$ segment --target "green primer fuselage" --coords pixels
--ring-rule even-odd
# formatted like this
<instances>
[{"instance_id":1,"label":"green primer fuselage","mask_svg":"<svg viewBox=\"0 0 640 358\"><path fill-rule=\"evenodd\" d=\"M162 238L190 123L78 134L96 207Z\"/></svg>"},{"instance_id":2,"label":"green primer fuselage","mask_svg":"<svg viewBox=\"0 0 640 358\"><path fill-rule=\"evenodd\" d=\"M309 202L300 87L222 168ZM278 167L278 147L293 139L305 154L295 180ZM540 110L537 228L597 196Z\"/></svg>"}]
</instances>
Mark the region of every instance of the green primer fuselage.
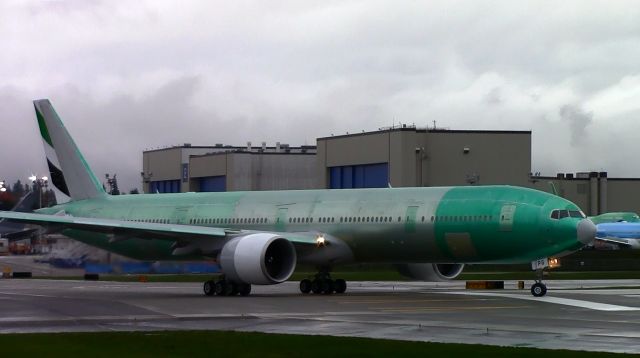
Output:
<instances>
[{"instance_id":1,"label":"green primer fuselage","mask_svg":"<svg viewBox=\"0 0 640 358\"><path fill-rule=\"evenodd\" d=\"M588 217L592 222L597 225L601 223L626 222L640 222L640 218L638 214L633 212L612 212L608 213L604 213L596 216Z\"/></svg>"},{"instance_id":2,"label":"green primer fuselage","mask_svg":"<svg viewBox=\"0 0 640 358\"><path fill-rule=\"evenodd\" d=\"M507 186L472 186L464 187L402 188L196 193L127 195L76 201L38 211L53 214L62 210L73 216L191 225L274 232L317 232L337 238L347 244L356 262L425 263L523 263L576 250L583 245L577 238L576 228L580 218L550 219L550 211L556 209L579 210L575 204L554 195L531 189ZM91 245L133 258L145 260L212 259L192 256L179 257L172 255L172 242L164 240L129 239L110 243L108 235L68 229L63 234Z\"/></svg>"}]
</instances>

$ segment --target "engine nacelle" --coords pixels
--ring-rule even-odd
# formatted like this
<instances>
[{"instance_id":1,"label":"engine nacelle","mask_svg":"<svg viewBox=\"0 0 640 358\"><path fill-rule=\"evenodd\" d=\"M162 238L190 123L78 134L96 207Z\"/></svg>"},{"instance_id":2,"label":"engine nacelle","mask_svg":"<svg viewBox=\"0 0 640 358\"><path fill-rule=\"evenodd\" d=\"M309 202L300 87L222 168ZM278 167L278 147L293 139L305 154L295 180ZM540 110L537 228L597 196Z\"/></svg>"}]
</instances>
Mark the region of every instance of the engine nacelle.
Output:
<instances>
[{"instance_id":1,"label":"engine nacelle","mask_svg":"<svg viewBox=\"0 0 640 358\"><path fill-rule=\"evenodd\" d=\"M445 281L454 279L461 273L464 267L464 264L443 264L421 263L413 263L411 264L396 264L395 266L400 274L413 280L426 281Z\"/></svg>"},{"instance_id":2,"label":"engine nacelle","mask_svg":"<svg viewBox=\"0 0 640 358\"><path fill-rule=\"evenodd\" d=\"M226 243L223 247L219 256L219 263L228 280L238 282L263 285L280 283L286 281L292 274L296 266L296 252L292 242L275 234L265 233L255 233L235 238Z\"/></svg>"}]
</instances>

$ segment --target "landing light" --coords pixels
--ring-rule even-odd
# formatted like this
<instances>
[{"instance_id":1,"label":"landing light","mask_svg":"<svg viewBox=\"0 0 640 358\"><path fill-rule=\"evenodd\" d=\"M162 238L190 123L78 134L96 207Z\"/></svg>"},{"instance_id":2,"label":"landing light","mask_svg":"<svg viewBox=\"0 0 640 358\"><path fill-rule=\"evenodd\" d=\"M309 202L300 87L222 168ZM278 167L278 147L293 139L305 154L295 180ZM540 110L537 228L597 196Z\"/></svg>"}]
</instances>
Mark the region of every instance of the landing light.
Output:
<instances>
[{"instance_id":1,"label":"landing light","mask_svg":"<svg viewBox=\"0 0 640 358\"><path fill-rule=\"evenodd\" d=\"M549 258L549 269L557 268L561 266L560 261L558 258Z\"/></svg>"},{"instance_id":2,"label":"landing light","mask_svg":"<svg viewBox=\"0 0 640 358\"><path fill-rule=\"evenodd\" d=\"M318 247L321 247L326 245L325 239L323 235L319 235L316 239L316 243Z\"/></svg>"}]
</instances>

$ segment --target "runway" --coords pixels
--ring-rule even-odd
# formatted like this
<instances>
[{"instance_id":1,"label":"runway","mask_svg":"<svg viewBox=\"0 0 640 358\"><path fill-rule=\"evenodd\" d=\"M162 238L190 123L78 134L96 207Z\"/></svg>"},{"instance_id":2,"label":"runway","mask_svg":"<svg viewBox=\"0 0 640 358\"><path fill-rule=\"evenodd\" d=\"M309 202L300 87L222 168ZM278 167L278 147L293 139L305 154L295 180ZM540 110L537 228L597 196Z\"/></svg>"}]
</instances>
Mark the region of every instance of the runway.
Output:
<instances>
[{"instance_id":1,"label":"runway","mask_svg":"<svg viewBox=\"0 0 640 358\"><path fill-rule=\"evenodd\" d=\"M0 284L0 332L53 332L205 329L365 337L440 342L468 343L598 351L640 353L640 280L548 281L549 293L545 298L533 298L527 290L517 290L515 282L505 282L505 289L490 291L464 290L464 282L432 283L400 282L350 282L348 293L341 295L303 295L299 293L295 281L273 286L255 286L250 297L205 297L198 283L126 283L91 281L1 279Z\"/></svg>"}]
</instances>

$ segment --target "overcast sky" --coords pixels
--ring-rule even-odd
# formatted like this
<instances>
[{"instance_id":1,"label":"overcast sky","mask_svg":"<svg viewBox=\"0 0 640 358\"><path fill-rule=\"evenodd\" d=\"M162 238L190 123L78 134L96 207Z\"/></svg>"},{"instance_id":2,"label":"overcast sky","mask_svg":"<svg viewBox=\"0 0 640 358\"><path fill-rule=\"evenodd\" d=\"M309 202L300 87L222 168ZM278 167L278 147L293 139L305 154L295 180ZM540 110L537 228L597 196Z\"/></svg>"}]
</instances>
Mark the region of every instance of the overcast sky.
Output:
<instances>
[{"instance_id":1,"label":"overcast sky","mask_svg":"<svg viewBox=\"0 0 640 358\"><path fill-rule=\"evenodd\" d=\"M533 130L533 172L608 171L613 177L640 177L638 150L640 138L640 2L636 1L326 1L0 1L0 177L13 181L33 173L47 174L31 100L49 97L98 177L117 172L122 190L140 187L142 150L186 143L197 145L261 143L315 144L316 137L375 129L401 122L425 126L434 124L451 129Z\"/></svg>"}]
</instances>

